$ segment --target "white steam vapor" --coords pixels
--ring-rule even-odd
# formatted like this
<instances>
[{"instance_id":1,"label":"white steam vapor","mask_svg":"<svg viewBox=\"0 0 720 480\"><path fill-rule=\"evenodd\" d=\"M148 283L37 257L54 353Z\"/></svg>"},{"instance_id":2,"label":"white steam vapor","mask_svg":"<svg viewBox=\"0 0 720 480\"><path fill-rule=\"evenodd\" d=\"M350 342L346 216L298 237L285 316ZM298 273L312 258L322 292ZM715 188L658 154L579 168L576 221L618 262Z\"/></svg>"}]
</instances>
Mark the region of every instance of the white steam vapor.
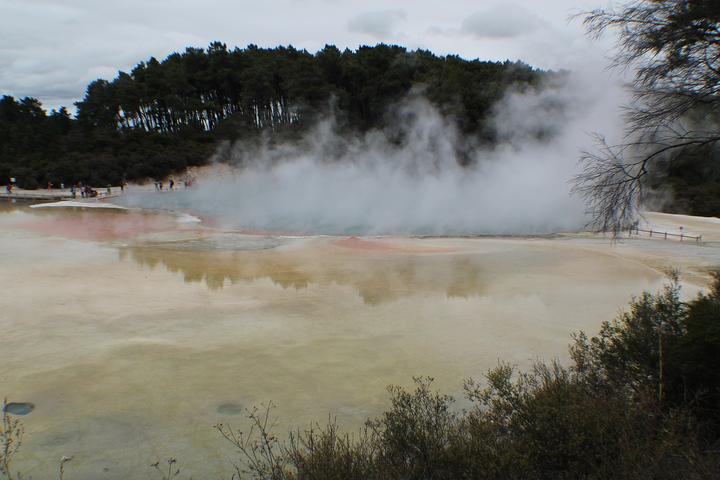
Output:
<instances>
[{"instance_id":1,"label":"white steam vapor","mask_svg":"<svg viewBox=\"0 0 720 480\"><path fill-rule=\"evenodd\" d=\"M548 86L539 91L510 94L496 109L495 121L503 143L491 150L470 149L471 167L458 164L457 151L468 150L468 140L461 137L451 120L444 117L418 93L392 109L393 130L389 132L372 131L359 138L346 139L338 134L332 117L318 124L301 142L252 148L240 143L234 146L230 155L242 166L236 169L218 168L215 173L200 178L198 186L182 194L154 195L153 203L161 201L211 215L232 226L255 230L303 233L350 234L416 234L439 235L476 234L535 234L582 229L587 221L581 199L570 195L570 180L577 171L579 152L589 141L589 131L611 131L617 120L618 90L573 74L561 85ZM544 140L537 140L538 132L549 133Z\"/></svg>"}]
</instances>

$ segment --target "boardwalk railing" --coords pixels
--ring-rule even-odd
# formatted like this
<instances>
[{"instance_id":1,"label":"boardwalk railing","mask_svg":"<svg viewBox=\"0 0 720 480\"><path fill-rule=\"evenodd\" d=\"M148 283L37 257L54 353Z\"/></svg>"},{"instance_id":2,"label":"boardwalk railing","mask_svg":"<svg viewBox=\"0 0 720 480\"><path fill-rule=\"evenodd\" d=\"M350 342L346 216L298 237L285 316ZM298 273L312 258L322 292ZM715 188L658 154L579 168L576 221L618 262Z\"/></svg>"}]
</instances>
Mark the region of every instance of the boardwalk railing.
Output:
<instances>
[{"instance_id":1,"label":"boardwalk railing","mask_svg":"<svg viewBox=\"0 0 720 480\"><path fill-rule=\"evenodd\" d=\"M630 235L635 234L639 236L641 232L649 234L649 237L652 237L668 239L668 237L679 237L680 241L683 241L684 239L693 240L697 243L700 243L702 239L702 236L693 236L685 234L681 231L680 233L670 233L666 231L661 231L650 229L651 230L641 229L636 227L630 229Z\"/></svg>"}]
</instances>

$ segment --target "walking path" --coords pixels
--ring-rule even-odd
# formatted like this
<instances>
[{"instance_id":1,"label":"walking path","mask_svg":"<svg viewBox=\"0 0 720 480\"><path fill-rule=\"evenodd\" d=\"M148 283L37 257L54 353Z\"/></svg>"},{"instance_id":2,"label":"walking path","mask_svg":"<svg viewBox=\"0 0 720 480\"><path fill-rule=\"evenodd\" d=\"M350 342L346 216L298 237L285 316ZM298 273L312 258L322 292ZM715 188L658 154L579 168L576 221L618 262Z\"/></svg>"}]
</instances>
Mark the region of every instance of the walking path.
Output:
<instances>
[{"instance_id":1,"label":"walking path","mask_svg":"<svg viewBox=\"0 0 720 480\"><path fill-rule=\"evenodd\" d=\"M27 200L55 201L74 199L69 188L61 189L54 188L49 190L45 189L28 190L17 188L13 188L12 193L9 194L5 191L0 192L0 198L8 199ZM96 199L106 199L117 195L121 191L119 186L111 187L111 194L107 195L107 188L94 188L98 193L97 197L88 198L87 200ZM78 190L75 199L79 200L82 198Z\"/></svg>"}]
</instances>

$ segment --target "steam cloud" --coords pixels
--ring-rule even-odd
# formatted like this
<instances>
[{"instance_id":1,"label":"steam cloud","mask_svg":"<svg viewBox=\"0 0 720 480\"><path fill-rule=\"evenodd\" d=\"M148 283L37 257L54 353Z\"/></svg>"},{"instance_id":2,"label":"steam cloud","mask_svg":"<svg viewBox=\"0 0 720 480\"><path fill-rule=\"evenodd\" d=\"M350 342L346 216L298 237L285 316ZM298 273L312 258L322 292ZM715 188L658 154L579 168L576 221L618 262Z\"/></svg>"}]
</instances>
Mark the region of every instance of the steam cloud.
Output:
<instances>
[{"instance_id":1,"label":"steam cloud","mask_svg":"<svg viewBox=\"0 0 720 480\"><path fill-rule=\"evenodd\" d=\"M591 141L588 132L617 130L618 90L574 73L561 84L549 85L537 91L509 94L496 110L494 119L502 141L493 150L472 149L472 139L462 138L454 125L417 92L391 110L393 128L386 131L372 131L360 137L350 138L339 135L333 117L321 122L299 142L250 148L242 143L233 146L229 154L239 168L217 167L214 172L200 178L198 186L186 192L128 197L129 204L183 208L214 216L229 226L246 229L294 233L455 235L462 234L537 234L581 229L587 222L582 201L570 194L570 180L578 169L579 150ZM459 151L470 152L470 166L462 167L457 158ZM538 132L546 133L544 141L537 138Z\"/></svg>"}]
</instances>

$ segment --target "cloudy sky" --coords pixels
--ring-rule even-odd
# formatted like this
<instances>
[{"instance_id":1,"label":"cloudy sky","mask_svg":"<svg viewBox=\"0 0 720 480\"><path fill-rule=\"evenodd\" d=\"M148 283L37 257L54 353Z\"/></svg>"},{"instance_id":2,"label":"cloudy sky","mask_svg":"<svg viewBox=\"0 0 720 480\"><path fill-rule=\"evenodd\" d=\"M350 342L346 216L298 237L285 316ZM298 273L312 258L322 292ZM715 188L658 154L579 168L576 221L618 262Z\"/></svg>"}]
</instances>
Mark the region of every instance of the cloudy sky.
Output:
<instances>
[{"instance_id":1,"label":"cloudy sky","mask_svg":"<svg viewBox=\"0 0 720 480\"><path fill-rule=\"evenodd\" d=\"M354 49L361 45L383 42L430 50L439 54L455 53L470 59L476 58L497 60L520 59L542 68L577 68L589 62L602 63L611 41L592 42L585 38L580 21L568 19L572 14L606 5L608 0L443 0L349 1L343 0L125 0L118 2L95 0L0 0L0 94L38 97L47 108L73 104L83 96L86 85L96 78L113 79L119 70L126 70L151 56L161 59L174 51L182 51L187 46L206 47L212 40L219 40L231 47L252 43L265 47L290 44L314 52L328 44Z\"/></svg>"}]
</instances>

